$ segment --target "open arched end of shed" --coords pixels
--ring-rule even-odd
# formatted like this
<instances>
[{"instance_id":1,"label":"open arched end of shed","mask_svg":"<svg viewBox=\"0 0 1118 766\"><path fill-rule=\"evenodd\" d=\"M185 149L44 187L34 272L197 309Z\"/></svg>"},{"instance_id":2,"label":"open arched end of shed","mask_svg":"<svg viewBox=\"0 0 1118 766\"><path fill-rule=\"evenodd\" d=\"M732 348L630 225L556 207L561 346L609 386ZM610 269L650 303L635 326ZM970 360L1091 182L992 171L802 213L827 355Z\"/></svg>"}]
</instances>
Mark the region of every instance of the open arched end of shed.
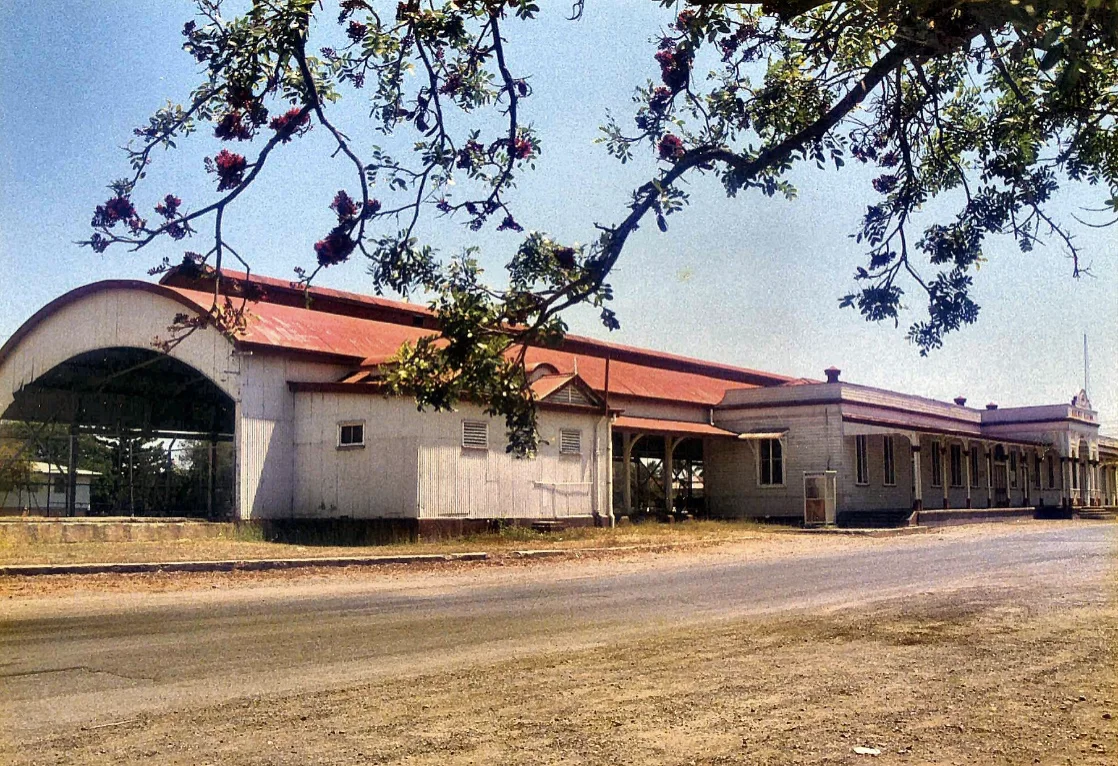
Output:
<instances>
[{"instance_id":1,"label":"open arched end of shed","mask_svg":"<svg viewBox=\"0 0 1118 766\"><path fill-rule=\"evenodd\" d=\"M233 509L235 401L205 374L173 356L149 348L111 347L82 352L58 363L12 393L12 401L0 416L0 436L5 446L0 462L8 465L6 486L0 486L0 505L8 514L180 516L217 518L228 517Z\"/></svg>"}]
</instances>

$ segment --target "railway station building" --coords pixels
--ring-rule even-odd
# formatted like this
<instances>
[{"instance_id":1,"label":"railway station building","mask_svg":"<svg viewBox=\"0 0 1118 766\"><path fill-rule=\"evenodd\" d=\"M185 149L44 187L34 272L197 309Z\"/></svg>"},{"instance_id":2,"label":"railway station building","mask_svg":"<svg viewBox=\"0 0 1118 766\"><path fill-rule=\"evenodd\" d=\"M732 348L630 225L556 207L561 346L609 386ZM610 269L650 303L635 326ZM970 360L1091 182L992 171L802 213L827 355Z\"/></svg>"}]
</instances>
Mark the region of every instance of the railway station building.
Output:
<instances>
[{"instance_id":1,"label":"railway station building","mask_svg":"<svg viewBox=\"0 0 1118 766\"><path fill-rule=\"evenodd\" d=\"M380 374L401 344L437 331L435 316L423 306L321 288L304 292L286 281L228 272L226 282L259 290L245 331L232 341L211 328L199 329L165 354L152 345L178 315L205 312L213 299L213 275L172 271L157 283L126 280L95 282L67 293L37 311L0 349L0 441L7 438L9 460L20 455L64 475L65 503L3 511L29 514L142 513L256 520L362 519L408 526L420 532L471 530L496 523L609 524L623 517L707 516L849 524L914 523L924 514L983 509L1029 509L1061 514L1118 504L1118 439L1099 434L1098 417L1084 390L1062 402L1023 406L969 405L963 397L948 403L848 382L832 367L817 379L792 377L569 335L558 348L529 348L527 357L532 389L539 405L540 449L531 459L508 454L503 422L466 403L454 412L420 412L413 401L385 394ZM148 449L147 485L136 491L136 450ZM78 486L93 481L91 500L78 503Z\"/></svg>"}]
</instances>

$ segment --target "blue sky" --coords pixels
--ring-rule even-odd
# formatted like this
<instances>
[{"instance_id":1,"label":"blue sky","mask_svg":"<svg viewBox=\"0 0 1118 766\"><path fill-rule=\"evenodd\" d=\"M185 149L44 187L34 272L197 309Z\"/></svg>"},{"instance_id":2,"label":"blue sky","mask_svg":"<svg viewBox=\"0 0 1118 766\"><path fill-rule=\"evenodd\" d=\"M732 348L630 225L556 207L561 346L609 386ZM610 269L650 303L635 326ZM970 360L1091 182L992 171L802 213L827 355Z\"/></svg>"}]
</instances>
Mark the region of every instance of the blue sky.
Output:
<instances>
[{"instance_id":1,"label":"blue sky","mask_svg":"<svg viewBox=\"0 0 1118 766\"><path fill-rule=\"evenodd\" d=\"M924 359L893 325L870 325L836 303L854 285L851 275L863 253L849 235L872 195L866 176L856 168L849 172L803 170L795 175L800 197L792 202L748 194L728 201L710 178L691 185L692 207L671 218L667 235L647 226L634 237L613 278L622 330L609 335L588 311L570 316L573 331L621 342L799 376L821 377L824 367L839 366L846 380L944 399L965 395L971 403L1034 404L1068 400L1083 384L1083 334L1090 336L1092 399L1108 432L1118 433L1118 275L1114 228L1078 232L1094 277L1074 281L1069 262L1056 244L1022 255L1010 240L992 241L974 291L983 311L977 324L949 337L945 348ZM177 260L183 249L170 243L138 253L114 250L99 256L72 243L89 235L88 221L108 182L128 172L120 146L166 99L184 100L196 80L195 62L181 50L180 31L192 8L185 0L38 0L34 3L0 3L0 270L5 288L0 309L0 341L49 300L78 285L105 278L140 278L165 255ZM533 176L524 178L515 198L522 224L568 241L590 241L594 222L617 221L631 190L656 170L651 154L623 167L593 143L609 109L623 121L630 112L632 89L658 73L647 39L669 18L652 0L591 0L580 23L564 21L570 3L550 4L542 21L511 31L510 56L518 73L530 74L535 94L524 103L525 116L542 134L544 153ZM313 244L330 227L329 199L348 179L319 129L289 147L230 212L227 233L259 272L287 278L295 266L313 264ZM140 197L150 204L171 190L192 207L212 199L212 182L201 173L201 157L216 150L217 142L200 133L180 152L160 156ZM511 233L475 237L462 227L434 224L427 233L446 253L477 243L494 278L519 240ZM370 290L363 263L356 260L324 272L319 284L358 291ZM1069 186L1060 200L1065 217L1102 199L1091 189ZM359 97L339 114L347 125L360 125L364 107Z\"/></svg>"}]
</instances>

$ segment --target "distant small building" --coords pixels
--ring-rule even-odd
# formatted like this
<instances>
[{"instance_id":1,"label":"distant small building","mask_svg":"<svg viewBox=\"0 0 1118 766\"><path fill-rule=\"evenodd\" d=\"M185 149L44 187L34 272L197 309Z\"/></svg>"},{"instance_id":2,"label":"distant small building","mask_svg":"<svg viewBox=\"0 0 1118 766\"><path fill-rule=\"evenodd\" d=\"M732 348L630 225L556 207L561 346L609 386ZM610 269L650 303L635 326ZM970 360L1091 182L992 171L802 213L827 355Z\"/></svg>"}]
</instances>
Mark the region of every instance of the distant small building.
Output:
<instances>
[{"instance_id":1,"label":"distant small building","mask_svg":"<svg viewBox=\"0 0 1118 766\"><path fill-rule=\"evenodd\" d=\"M68 474L66 465L55 465L40 461L31 461L26 464L26 474L9 490L0 494L0 515L31 515L40 516L59 515L67 509ZM92 470L75 469L75 515L85 515L90 509L92 480L100 474Z\"/></svg>"},{"instance_id":2,"label":"distant small building","mask_svg":"<svg viewBox=\"0 0 1118 766\"><path fill-rule=\"evenodd\" d=\"M848 383L832 368L822 380L797 378L569 335L559 348L528 348L526 356L532 389L539 404L540 451L528 460L507 453L504 423L467 403L454 412L418 412L413 402L385 394L382 373L400 345L437 332L435 315L422 306L322 288L305 292L286 281L253 276L249 326L234 342L209 328L198 329L164 356L152 351L152 338L163 333L176 315L206 312L213 298L213 275L172 271L157 284L127 280L92 283L59 297L31 317L0 349L0 414L3 418L70 426L71 432L210 442L201 488L189 497L209 497L203 512L215 515L215 476L232 468L231 513L235 519L364 519L390 521L421 530L477 528L497 520L609 523L619 515L678 514L794 520L819 503L842 522L862 514L911 513L933 508L1040 507L1064 509L1118 504L1118 439L1103 437L1086 391L1059 405L978 408ZM89 506L88 481L79 476L80 505ZM51 510L63 495L53 493L38 502ZM245 284L245 275L228 272L227 284Z\"/></svg>"}]
</instances>

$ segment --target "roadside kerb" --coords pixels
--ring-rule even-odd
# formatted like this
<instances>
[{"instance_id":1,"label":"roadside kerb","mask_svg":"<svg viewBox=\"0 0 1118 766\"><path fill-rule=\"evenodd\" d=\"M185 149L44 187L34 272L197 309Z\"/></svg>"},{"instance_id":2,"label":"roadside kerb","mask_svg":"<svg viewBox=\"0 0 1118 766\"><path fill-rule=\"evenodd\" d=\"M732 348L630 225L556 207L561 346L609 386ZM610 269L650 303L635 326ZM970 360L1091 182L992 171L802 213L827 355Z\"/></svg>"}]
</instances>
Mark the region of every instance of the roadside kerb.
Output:
<instances>
[{"instance_id":1,"label":"roadside kerb","mask_svg":"<svg viewBox=\"0 0 1118 766\"><path fill-rule=\"evenodd\" d=\"M177 572L209 572L254 571L324 567L373 566L396 564L410 564L486 560L490 555L485 552L469 552L465 553L353 557L202 561L26 565L0 565L0 576L20 576L78 574Z\"/></svg>"},{"instance_id":2,"label":"roadside kerb","mask_svg":"<svg viewBox=\"0 0 1118 766\"><path fill-rule=\"evenodd\" d=\"M25 565L0 565L0 576L18 576L119 573L124 574L146 573L258 571L320 567L345 567L452 562L491 561L502 558L533 559L564 557L577 558L582 555L634 552L661 552L720 544L719 541L704 540L619 546L516 550L505 553L478 552L352 557L273 559L250 559L202 561ZM888 537L927 533L933 531L930 527L904 527L887 529L854 529L820 528L816 529L774 528L775 532L800 533L815 533L867 537Z\"/></svg>"}]
</instances>

